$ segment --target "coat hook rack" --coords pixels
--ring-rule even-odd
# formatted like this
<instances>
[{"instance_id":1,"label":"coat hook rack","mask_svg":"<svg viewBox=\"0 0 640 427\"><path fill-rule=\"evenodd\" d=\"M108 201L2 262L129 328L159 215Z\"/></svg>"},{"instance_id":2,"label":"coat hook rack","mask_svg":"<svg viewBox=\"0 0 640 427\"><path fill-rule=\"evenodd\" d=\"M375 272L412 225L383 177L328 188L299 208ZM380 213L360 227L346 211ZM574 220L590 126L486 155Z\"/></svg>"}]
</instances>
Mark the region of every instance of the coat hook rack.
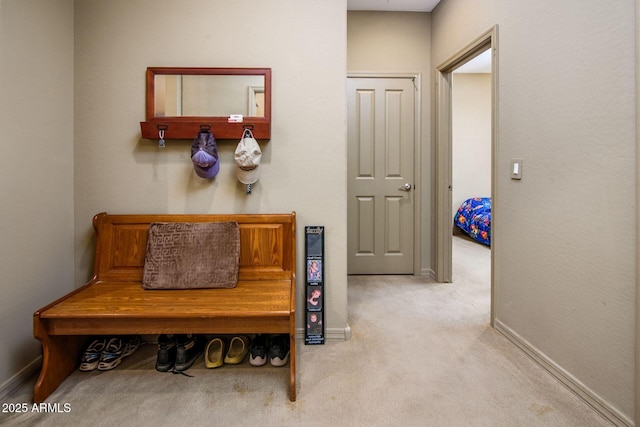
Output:
<instances>
[{"instance_id":1,"label":"coat hook rack","mask_svg":"<svg viewBox=\"0 0 640 427\"><path fill-rule=\"evenodd\" d=\"M156 140L159 135L158 124L168 125L171 129L165 130L164 140L192 140L198 133L202 124L207 124L208 130L215 135L216 141L236 141L243 131L243 124L253 124L252 132L257 140L267 141L271 140L272 69L268 68L190 67L147 67L145 81L145 121L139 122L142 138ZM199 102L212 102L210 111L201 111L199 115L172 116L172 109L168 109L161 100L160 93L165 93L168 89L160 80L156 81L159 76L170 78L192 78L205 79L209 82L219 82L224 81L225 89L224 93L203 91L195 95L194 105L205 105ZM233 91L225 91L230 88L246 95L252 102L235 105L241 95L229 95ZM240 121L229 120L230 116L242 116ZM179 94L169 93L167 99L175 99ZM243 114L233 114L226 108L233 108L234 112ZM261 108L255 108L254 100ZM245 92L248 86L249 92Z\"/></svg>"}]
</instances>

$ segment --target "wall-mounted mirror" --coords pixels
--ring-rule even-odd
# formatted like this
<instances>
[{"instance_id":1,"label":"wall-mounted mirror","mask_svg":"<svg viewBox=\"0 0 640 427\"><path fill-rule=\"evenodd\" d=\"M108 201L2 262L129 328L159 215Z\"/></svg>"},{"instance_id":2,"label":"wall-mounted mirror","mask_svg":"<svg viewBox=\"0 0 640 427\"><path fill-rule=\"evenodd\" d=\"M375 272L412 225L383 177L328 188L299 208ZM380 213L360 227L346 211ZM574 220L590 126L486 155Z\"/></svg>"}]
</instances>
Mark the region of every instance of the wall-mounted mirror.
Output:
<instances>
[{"instance_id":1,"label":"wall-mounted mirror","mask_svg":"<svg viewBox=\"0 0 640 427\"><path fill-rule=\"evenodd\" d=\"M195 137L201 126L209 126L216 139L239 139L244 126L252 125L254 136L259 139L270 139L271 101L271 69L247 68L185 68L151 67L147 70L146 87L146 121L141 123L143 137L154 139L159 138L159 131L163 130L164 139L189 139ZM229 122L230 115L243 115L242 123Z\"/></svg>"},{"instance_id":2,"label":"wall-mounted mirror","mask_svg":"<svg viewBox=\"0 0 640 427\"><path fill-rule=\"evenodd\" d=\"M223 116L227 117L233 114L240 114L244 116L264 117L264 76L210 75L170 75L156 74L154 84L154 117L171 117L194 116L200 117Z\"/></svg>"}]
</instances>

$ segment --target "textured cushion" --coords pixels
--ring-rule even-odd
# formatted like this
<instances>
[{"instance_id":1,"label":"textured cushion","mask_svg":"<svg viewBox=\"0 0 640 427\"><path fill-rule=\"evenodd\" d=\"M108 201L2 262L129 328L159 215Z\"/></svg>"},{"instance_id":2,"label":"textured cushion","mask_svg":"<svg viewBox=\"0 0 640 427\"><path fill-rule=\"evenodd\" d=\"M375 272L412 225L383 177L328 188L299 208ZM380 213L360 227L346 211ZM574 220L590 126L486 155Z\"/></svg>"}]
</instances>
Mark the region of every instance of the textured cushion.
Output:
<instances>
[{"instance_id":1,"label":"textured cushion","mask_svg":"<svg viewBox=\"0 0 640 427\"><path fill-rule=\"evenodd\" d=\"M152 223L150 227L144 266L142 287L146 289L181 289L204 288L231 288L236 286L238 279L240 244L239 228L237 222L200 223L176 222L174 223Z\"/></svg>"}]
</instances>

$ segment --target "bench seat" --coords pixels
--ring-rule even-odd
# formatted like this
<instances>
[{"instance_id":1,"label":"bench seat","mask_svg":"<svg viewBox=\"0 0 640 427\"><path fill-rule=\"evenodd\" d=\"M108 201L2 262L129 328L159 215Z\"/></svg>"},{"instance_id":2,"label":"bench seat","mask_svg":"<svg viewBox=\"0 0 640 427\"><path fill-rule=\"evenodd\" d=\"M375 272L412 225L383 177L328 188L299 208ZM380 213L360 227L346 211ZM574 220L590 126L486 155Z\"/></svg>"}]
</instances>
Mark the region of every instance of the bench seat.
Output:
<instances>
[{"instance_id":1,"label":"bench seat","mask_svg":"<svg viewBox=\"0 0 640 427\"><path fill-rule=\"evenodd\" d=\"M188 327L188 332L200 334L212 332L223 333L220 326L224 324L224 333L278 333L289 332L290 281L281 280L259 281L239 281L236 289L144 290L139 282L97 282L74 294L45 311L40 316L46 326L48 335L85 334L137 334L143 327L145 334L184 333ZM124 324L118 320L124 317L128 320Z\"/></svg>"}]
</instances>

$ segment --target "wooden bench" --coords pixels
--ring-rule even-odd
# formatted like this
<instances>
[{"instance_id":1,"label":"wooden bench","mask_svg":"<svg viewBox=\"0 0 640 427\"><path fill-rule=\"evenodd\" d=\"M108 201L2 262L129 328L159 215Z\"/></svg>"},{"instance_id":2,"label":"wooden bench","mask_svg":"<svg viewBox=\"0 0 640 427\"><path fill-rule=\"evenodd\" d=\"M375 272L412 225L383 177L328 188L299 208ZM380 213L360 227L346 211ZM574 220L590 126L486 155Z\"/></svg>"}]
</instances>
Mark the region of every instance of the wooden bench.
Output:
<instances>
[{"instance_id":1,"label":"wooden bench","mask_svg":"<svg viewBox=\"0 0 640 427\"><path fill-rule=\"evenodd\" d=\"M296 267L295 212L291 214L169 215L109 215L102 212L93 218L97 241L93 276L88 283L34 313L34 336L41 341L43 352L42 368L34 388L34 402L39 403L43 401L78 367L84 343L93 335L164 334L192 333L197 334L290 334L290 401L296 400L296 357L295 334ZM237 221L240 231L240 263L237 287L228 289L145 290L141 286L149 225L155 222L222 222Z\"/></svg>"}]
</instances>

